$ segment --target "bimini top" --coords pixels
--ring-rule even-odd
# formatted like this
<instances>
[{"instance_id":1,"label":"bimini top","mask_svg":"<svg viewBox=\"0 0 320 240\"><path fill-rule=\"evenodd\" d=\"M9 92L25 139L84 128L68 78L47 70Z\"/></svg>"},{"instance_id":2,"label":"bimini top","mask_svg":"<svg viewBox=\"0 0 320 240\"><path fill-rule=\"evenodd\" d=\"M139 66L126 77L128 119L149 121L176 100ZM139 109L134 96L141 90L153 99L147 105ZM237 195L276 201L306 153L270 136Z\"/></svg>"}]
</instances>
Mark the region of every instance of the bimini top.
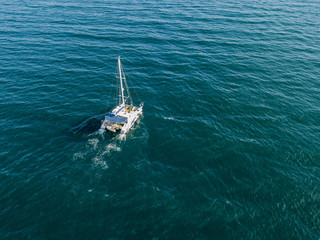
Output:
<instances>
[{"instance_id":1,"label":"bimini top","mask_svg":"<svg viewBox=\"0 0 320 240\"><path fill-rule=\"evenodd\" d=\"M109 121L116 123L123 123L127 121L127 118L126 117L122 117L115 115L111 113L108 113L106 116L106 120Z\"/></svg>"}]
</instances>

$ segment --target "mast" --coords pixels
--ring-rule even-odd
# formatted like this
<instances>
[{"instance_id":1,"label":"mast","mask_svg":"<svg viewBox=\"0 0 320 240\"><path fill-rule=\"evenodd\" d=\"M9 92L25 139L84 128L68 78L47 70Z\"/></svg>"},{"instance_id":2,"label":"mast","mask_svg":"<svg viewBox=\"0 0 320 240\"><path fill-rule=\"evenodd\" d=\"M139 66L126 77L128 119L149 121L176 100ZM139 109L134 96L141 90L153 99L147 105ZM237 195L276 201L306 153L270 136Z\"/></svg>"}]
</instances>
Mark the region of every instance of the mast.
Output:
<instances>
[{"instance_id":1,"label":"mast","mask_svg":"<svg viewBox=\"0 0 320 240\"><path fill-rule=\"evenodd\" d=\"M119 70L120 82L121 96L122 104L125 104L124 95L124 91L122 79L121 64L120 59L120 55L118 58L118 66Z\"/></svg>"}]
</instances>

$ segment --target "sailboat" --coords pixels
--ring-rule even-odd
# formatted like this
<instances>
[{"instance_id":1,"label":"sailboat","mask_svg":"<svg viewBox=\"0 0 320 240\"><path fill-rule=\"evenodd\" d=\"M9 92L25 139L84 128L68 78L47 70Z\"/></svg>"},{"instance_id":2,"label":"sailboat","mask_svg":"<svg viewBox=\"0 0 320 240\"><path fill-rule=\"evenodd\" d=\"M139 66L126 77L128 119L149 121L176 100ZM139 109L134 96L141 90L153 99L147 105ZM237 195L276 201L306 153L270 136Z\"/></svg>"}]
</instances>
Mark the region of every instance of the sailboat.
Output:
<instances>
[{"instance_id":1,"label":"sailboat","mask_svg":"<svg viewBox=\"0 0 320 240\"><path fill-rule=\"evenodd\" d=\"M137 120L142 114L143 110L143 102L138 106L134 106L124 73L121 65L120 56L118 58L118 66L120 86L119 87L119 104L113 108L110 112L106 114L101 126L99 130L103 132L108 131L116 133L121 133L125 134L129 131Z\"/></svg>"}]
</instances>

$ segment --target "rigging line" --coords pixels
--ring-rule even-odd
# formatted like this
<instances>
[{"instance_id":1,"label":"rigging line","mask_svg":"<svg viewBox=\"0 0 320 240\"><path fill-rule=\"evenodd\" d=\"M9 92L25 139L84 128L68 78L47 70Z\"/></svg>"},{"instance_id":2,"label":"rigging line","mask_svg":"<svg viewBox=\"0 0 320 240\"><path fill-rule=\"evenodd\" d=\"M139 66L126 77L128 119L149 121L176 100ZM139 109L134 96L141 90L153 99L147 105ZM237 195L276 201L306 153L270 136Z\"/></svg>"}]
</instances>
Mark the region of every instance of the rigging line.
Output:
<instances>
[{"instance_id":1,"label":"rigging line","mask_svg":"<svg viewBox=\"0 0 320 240\"><path fill-rule=\"evenodd\" d=\"M121 100L120 99L121 94L120 83L121 82L117 81L117 91L115 91L115 96L117 105L120 105ZM116 67L115 75L115 79L118 79L119 77L118 73L117 75L118 71L118 67Z\"/></svg>"},{"instance_id":2,"label":"rigging line","mask_svg":"<svg viewBox=\"0 0 320 240\"><path fill-rule=\"evenodd\" d=\"M142 103L141 99L136 90L134 86L133 88L134 84L133 86L131 79L129 77L128 80L130 84L128 85L132 86L132 88L138 98L141 104L141 101ZM124 69L123 72L125 75Z\"/></svg>"},{"instance_id":3,"label":"rigging line","mask_svg":"<svg viewBox=\"0 0 320 240\"><path fill-rule=\"evenodd\" d=\"M130 98L131 105L133 105L133 102L131 94L128 87L125 75L125 71L124 73L123 69L121 65L121 69L122 71L125 84L127 93L128 95L129 100Z\"/></svg>"}]
</instances>

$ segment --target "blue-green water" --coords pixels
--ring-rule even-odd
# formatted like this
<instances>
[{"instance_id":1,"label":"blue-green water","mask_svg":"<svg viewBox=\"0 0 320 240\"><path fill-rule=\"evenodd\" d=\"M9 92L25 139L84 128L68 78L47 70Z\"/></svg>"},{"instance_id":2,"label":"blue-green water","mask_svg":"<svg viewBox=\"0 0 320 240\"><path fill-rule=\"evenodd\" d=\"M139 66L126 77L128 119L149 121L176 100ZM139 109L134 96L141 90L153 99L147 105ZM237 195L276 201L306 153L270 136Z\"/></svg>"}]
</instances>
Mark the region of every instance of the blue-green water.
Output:
<instances>
[{"instance_id":1,"label":"blue-green water","mask_svg":"<svg viewBox=\"0 0 320 240\"><path fill-rule=\"evenodd\" d=\"M318 0L212 1L154 1L53 0L45 1L0 1L0 239L294 239L320 239L320 99L319 95L320 83L320 4ZM115 100L108 95L113 88L118 54L120 55L130 83L145 104L143 117L125 139L95 133L105 112L113 106Z\"/></svg>"}]
</instances>

